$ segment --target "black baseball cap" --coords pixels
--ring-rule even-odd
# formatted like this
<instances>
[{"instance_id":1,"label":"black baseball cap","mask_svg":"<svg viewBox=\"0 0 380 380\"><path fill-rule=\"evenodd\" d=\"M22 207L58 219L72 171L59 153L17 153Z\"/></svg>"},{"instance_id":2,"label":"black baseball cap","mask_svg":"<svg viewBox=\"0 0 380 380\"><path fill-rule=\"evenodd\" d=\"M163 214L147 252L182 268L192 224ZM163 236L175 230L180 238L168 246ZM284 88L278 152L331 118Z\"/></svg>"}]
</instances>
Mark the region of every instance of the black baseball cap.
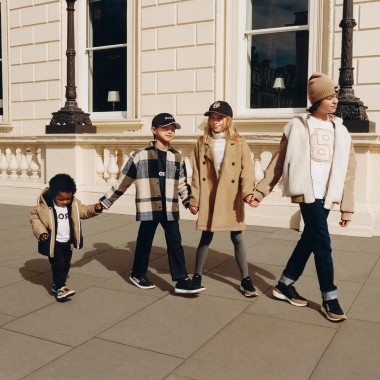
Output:
<instances>
[{"instance_id":1,"label":"black baseball cap","mask_svg":"<svg viewBox=\"0 0 380 380\"><path fill-rule=\"evenodd\" d=\"M209 111L208 111L203 115L207 116L212 112L213 112L226 116L230 116L232 119L233 115L233 112L231 107L227 102L223 101L216 101L210 106Z\"/></svg>"},{"instance_id":2,"label":"black baseball cap","mask_svg":"<svg viewBox=\"0 0 380 380\"><path fill-rule=\"evenodd\" d=\"M169 125L173 124L174 125L176 129L181 129L181 125L177 123L176 123L174 118L171 114L167 113L160 113L153 118L152 122L152 126L155 127L160 127Z\"/></svg>"}]
</instances>

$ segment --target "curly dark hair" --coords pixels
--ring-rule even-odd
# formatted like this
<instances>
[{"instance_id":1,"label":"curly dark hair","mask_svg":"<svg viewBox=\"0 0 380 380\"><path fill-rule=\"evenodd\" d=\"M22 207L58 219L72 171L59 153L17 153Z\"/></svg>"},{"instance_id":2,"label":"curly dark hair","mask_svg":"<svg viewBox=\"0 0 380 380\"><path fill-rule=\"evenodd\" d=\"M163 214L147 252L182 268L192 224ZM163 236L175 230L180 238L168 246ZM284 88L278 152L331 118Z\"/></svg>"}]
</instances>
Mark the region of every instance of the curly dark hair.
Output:
<instances>
[{"instance_id":1,"label":"curly dark hair","mask_svg":"<svg viewBox=\"0 0 380 380\"><path fill-rule=\"evenodd\" d=\"M310 114L311 113L317 110L317 109L320 105L321 104L321 100L320 100L316 102L311 105L307 110Z\"/></svg>"},{"instance_id":2,"label":"curly dark hair","mask_svg":"<svg viewBox=\"0 0 380 380\"><path fill-rule=\"evenodd\" d=\"M49 182L50 192L53 198L54 197L60 192L60 191L69 193L72 192L73 196L76 192L77 188L76 189L76 184L74 180L70 175L66 174L58 174L51 178Z\"/></svg>"}]
</instances>

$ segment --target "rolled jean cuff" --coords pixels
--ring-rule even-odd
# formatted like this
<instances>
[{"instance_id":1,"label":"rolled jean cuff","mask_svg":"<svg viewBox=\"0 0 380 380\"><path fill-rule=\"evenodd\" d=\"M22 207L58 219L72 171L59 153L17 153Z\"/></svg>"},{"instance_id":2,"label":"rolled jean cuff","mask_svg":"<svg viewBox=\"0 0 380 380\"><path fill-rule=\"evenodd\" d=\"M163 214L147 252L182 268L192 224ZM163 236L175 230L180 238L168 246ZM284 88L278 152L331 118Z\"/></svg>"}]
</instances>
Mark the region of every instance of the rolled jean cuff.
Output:
<instances>
[{"instance_id":1,"label":"rolled jean cuff","mask_svg":"<svg viewBox=\"0 0 380 380\"><path fill-rule=\"evenodd\" d=\"M291 279L288 277L283 273L279 281L281 283L282 283L287 286L292 285L295 281L292 279Z\"/></svg>"},{"instance_id":2,"label":"rolled jean cuff","mask_svg":"<svg viewBox=\"0 0 380 380\"><path fill-rule=\"evenodd\" d=\"M335 299L337 299L337 290L332 290L334 291L324 292L322 293L322 297L324 301L329 301Z\"/></svg>"}]
</instances>

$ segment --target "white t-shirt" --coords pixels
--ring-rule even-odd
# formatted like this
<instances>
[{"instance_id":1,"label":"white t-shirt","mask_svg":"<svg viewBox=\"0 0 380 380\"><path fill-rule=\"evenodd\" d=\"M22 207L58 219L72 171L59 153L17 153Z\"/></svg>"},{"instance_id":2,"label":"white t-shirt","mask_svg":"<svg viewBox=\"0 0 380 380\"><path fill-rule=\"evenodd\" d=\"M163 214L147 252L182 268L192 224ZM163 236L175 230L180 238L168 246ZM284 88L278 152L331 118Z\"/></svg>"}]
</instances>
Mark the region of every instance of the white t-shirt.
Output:
<instances>
[{"instance_id":1,"label":"white t-shirt","mask_svg":"<svg viewBox=\"0 0 380 380\"><path fill-rule=\"evenodd\" d=\"M214 133L216 132L212 131L213 140L214 144L214 149L216 161L218 172L220 174L222 164L224 156L226 144L225 134L223 132L219 133Z\"/></svg>"},{"instance_id":2,"label":"white t-shirt","mask_svg":"<svg viewBox=\"0 0 380 380\"><path fill-rule=\"evenodd\" d=\"M308 123L310 135L311 174L315 199L323 199L326 193L331 167L334 148L334 127L332 121L323 121L313 117L314 116L308 115Z\"/></svg>"},{"instance_id":3,"label":"white t-shirt","mask_svg":"<svg viewBox=\"0 0 380 380\"><path fill-rule=\"evenodd\" d=\"M70 237L70 227L68 211L67 207L63 207L59 206L54 202L54 207L56 212L57 218L57 229L56 240L59 242L64 243L69 241Z\"/></svg>"}]
</instances>

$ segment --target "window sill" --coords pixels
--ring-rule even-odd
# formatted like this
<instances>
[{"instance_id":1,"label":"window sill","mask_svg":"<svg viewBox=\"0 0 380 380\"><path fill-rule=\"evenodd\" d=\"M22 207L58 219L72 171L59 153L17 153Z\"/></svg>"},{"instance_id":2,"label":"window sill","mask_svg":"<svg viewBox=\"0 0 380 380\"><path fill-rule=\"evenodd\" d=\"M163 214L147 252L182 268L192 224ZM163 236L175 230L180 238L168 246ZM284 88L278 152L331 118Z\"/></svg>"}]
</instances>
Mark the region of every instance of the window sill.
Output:
<instances>
[{"instance_id":1,"label":"window sill","mask_svg":"<svg viewBox=\"0 0 380 380\"><path fill-rule=\"evenodd\" d=\"M135 132L141 129L144 124L143 120L137 119L129 119L129 120L121 118L107 119L100 117L96 118L92 117L92 124L97 127L97 133L126 133Z\"/></svg>"}]
</instances>

